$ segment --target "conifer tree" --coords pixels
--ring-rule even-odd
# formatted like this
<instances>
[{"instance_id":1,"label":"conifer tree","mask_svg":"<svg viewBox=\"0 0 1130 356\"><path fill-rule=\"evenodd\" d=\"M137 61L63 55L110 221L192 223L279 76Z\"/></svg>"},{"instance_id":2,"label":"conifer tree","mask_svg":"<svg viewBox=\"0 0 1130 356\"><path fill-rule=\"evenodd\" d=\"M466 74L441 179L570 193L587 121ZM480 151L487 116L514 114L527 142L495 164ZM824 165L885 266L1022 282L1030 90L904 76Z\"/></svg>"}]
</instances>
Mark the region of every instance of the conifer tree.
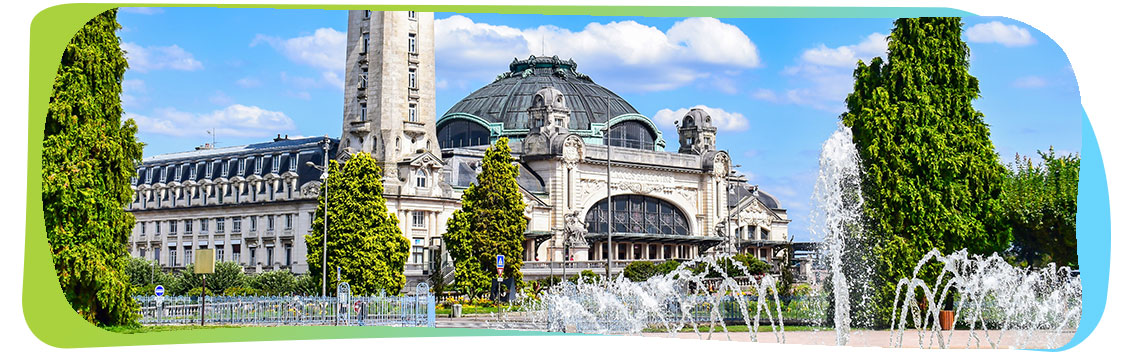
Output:
<instances>
[{"instance_id":1,"label":"conifer tree","mask_svg":"<svg viewBox=\"0 0 1130 356\"><path fill-rule=\"evenodd\" d=\"M327 294L335 294L337 282L349 282L353 295L364 295L377 293L382 290L389 294L398 294L407 282L403 272L409 251L409 241L402 233L396 216L388 212L383 194L381 169L369 154L361 152L354 155L344 164L330 160L327 182L329 193L329 220L328 231L329 237L326 241L327 259ZM320 199L311 233L306 238L309 273L320 278L322 271L322 239L326 199ZM337 267L341 267L341 280L336 279ZM326 195L324 188L320 195Z\"/></svg>"},{"instance_id":2,"label":"conifer tree","mask_svg":"<svg viewBox=\"0 0 1130 356\"><path fill-rule=\"evenodd\" d=\"M128 237L134 225L134 217L122 208L131 201L130 179L134 174L135 164L141 160L142 145L135 140L136 125L132 119L121 120L122 110L119 97L123 75L128 66L116 32L120 27L116 19L117 9L112 9L96 16L78 31L64 49L54 82L44 129L42 160L42 198L47 236L59 282L65 298L83 319L98 325L134 325L138 306L130 296L130 285L124 271L129 258L127 250Z\"/></svg>"},{"instance_id":3,"label":"conifer tree","mask_svg":"<svg viewBox=\"0 0 1130 356\"><path fill-rule=\"evenodd\" d=\"M1011 233L1003 217L1002 180L1006 170L999 161L982 114L971 105L979 95L978 80L969 73L969 49L961 38L962 24L959 18L904 18L896 20L888 40L887 61L877 57L869 64L859 63L854 73L854 90L846 100L848 111L841 116L843 123L851 128L862 161L864 210L874 248L870 251L853 251L859 259L867 259L875 267L876 321L882 324L889 318L894 288L899 279L910 275L918 260L932 248L948 253L967 248L970 253L985 254L1004 250L1009 244Z\"/></svg>"},{"instance_id":4,"label":"conifer tree","mask_svg":"<svg viewBox=\"0 0 1130 356\"><path fill-rule=\"evenodd\" d=\"M497 274L495 260L497 255L505 255L506 265L503 273L505 277L521 281L524 235L528 223L523 214L525 207L517 181L518 168L514 165L507 139L502 137L486 151L482 163L482 170L477 176L476 182L463 192L461 209L456 211L448 221L447 231L442 237L455 266L455 287L467 294L479 294L489 291L491 278Z\"/></svg>"}]
</instances>

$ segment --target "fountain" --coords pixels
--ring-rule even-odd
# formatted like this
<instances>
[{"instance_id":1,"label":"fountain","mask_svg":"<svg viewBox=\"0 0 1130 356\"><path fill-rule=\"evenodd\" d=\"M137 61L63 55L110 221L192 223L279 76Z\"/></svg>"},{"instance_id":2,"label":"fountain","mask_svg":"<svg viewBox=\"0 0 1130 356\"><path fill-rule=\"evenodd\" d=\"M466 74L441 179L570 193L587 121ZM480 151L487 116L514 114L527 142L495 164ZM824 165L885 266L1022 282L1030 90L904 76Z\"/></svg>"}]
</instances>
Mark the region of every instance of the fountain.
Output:
<instances>
[{"instance_id":1,"label":"fountain","mask_svg":"<svg viewBox=\"0 0 1130 356\"><path fill-rule=\"evenodd\" d=\"M954 340L958 328L964 328L965 347L1053 348L1079 324L1082 307L1080 280L1070 269L1053 266L1034 269L1012 266L1000 256L969 255L964 249L947 255L935 250L921 258L910 277L898 281L891 317L889 346L901 347L908 326L917 331L920 348L963 346ZM751 341L758 341L758 326L766 319L776 342L785 342L784 321L774 275L754 276L732 257L725 255L688 260L667 275L658 275L642 282L632 282L623 277L559 284L523 302L521 319L543 325L549 331L639 335L657 330L673 336L690 327L698 338L712 338L717 325L728 340L732 338L726 324L745 323ZM868 236L862 222L863 197L861 187L860 161L850 129L841 125L822 146L818 178L813 189L812 234L825 243L821 254L830 270L831 315L836 345L847 345L853 327L878 328L871 318L875 315L873 275L869 253L876 237ZM955 326L946 331L941 322L942 308L952 300ZM925 265L940 265L940 274L932 277L921 274ZM727 266L738 268L738 279L728 277ZM499 317L501 328L510 322L505 315ZM859 331L874 337L878 329ZM705 336L699 329L703 325L707 326Z\"/></svg>"}]
</instances>

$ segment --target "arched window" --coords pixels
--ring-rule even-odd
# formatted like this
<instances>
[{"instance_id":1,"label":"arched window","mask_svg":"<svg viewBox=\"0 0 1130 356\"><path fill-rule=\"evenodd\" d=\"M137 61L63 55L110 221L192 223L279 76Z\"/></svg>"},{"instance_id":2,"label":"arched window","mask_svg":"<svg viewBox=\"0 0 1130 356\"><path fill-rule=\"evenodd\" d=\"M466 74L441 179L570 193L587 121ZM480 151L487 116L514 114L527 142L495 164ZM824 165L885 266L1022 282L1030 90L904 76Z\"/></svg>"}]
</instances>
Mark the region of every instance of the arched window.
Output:
<instances>
[{"instance_id":1,"label":"arched window","mask_svg":"<svg viewBox=\"0 0 1130 356\"><path fill-rule=\"evenodd\" d=\"M420 169L416 171L416 186L419 187L424 188L422 187L427 187L427 174L424 169Z\"/></svg>"},{"instance_id":2,"label":"arched window","mask_svg":"<svg viewBox=\"0 0 1130 356\"><path fill-rule=\"evenodd\" d=\"M464 120L452 120L445 123L438 128L438 139L441 148L464 147L471 146L486 145L490 144L490 134L488 129L480 124Z\"/></svg>"},{"instance_id":3,"label":"arched window","mask_svg":"<svg viewBox=\"0 0 1130 356\"><path fill-rule=\"evenodd\" d=\"M612 197L612 228L614 232L622 233L640 233L666 235L690 235L690 230L687 219L682 211L669 202L656 198L639 195L620 195ZM607 215L607 200L602 200L588 210L585 220L589 232L604 233L608 232Z\"/></svg>"},{"instance_id":4,"label":"arched window","mask_svg":"<svg viewBox=\"0 0 1130 356\"><path fill-rule=\"evenodd\" d=\"M605 144L611 144L612 146L632 148L650 150L654 150L654 144L656 140L655 134L645 125L637 121L630 121L621 122L613 125L608 136L605 139Z\"/></svg>"}]
</instances>

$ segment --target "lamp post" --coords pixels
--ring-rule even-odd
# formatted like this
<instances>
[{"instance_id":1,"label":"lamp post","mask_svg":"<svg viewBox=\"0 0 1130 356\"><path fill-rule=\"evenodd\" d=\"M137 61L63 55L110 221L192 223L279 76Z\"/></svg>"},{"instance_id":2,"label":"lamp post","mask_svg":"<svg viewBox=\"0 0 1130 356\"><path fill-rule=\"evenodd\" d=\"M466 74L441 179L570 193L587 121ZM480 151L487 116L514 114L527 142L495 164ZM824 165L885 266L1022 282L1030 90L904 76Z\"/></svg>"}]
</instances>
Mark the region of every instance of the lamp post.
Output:
<instances>
[{"instance_id":1,"label":"lamp post","mask_svg":"<svg viewBox=\"0 0 1130 356\"><path fill-rule=\"evenodd\" d=\"M323 149L324 157L322 166L317 165L307 160L306 165L317 169L322 172L320 178L322 182L324 192L323 203L324 210L323 227L322 260L323 258L322 275L322 297L327 296L326 273L328 253L326 248L328 237L328 166L329 138L324 136L323 143Z\"/></svg>"},{"instance_id":2,"label":"lamp post","mask_svg":"<svg viewBox=\"0 0 1130 356\"><path fill-rule=\"evenodd\" d=\"M605 126L604 131L606 150L606 189L607 217L606 221L607 225L607 243L606 252L607 256L606 273L606 280L611 282L612 248L612 213L611 190L611 147L610 126Z\"/></svg>"}]
</instances>

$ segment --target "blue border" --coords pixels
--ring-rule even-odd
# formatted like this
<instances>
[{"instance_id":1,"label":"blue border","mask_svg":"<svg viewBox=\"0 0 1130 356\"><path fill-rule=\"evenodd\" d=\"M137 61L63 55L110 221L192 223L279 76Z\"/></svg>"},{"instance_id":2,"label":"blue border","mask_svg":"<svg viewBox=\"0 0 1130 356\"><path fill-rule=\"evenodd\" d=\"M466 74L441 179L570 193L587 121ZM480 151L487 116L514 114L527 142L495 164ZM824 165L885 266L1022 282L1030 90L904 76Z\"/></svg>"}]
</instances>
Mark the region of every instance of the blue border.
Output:
<instances>
[{"instance_id":1,"label":"blue border","mask_svg":"<svg viewBox=\"0 0 1130 356\"><path fill-rule=\"evenodd\" d=\"M1078 200L1077 222L1077 249L1082 287L1083 310L1082 317L1074 336L1066 345L1051 351L1061 351L1069 349L1079 344L1091 334L1098 325L1106 306L1110 274L1111 246L1111 229L1110 202L1106 174L1100 150L1092 126L1086 113L1083 110L1081 166Z\"/></svg>"}]
</instances>

